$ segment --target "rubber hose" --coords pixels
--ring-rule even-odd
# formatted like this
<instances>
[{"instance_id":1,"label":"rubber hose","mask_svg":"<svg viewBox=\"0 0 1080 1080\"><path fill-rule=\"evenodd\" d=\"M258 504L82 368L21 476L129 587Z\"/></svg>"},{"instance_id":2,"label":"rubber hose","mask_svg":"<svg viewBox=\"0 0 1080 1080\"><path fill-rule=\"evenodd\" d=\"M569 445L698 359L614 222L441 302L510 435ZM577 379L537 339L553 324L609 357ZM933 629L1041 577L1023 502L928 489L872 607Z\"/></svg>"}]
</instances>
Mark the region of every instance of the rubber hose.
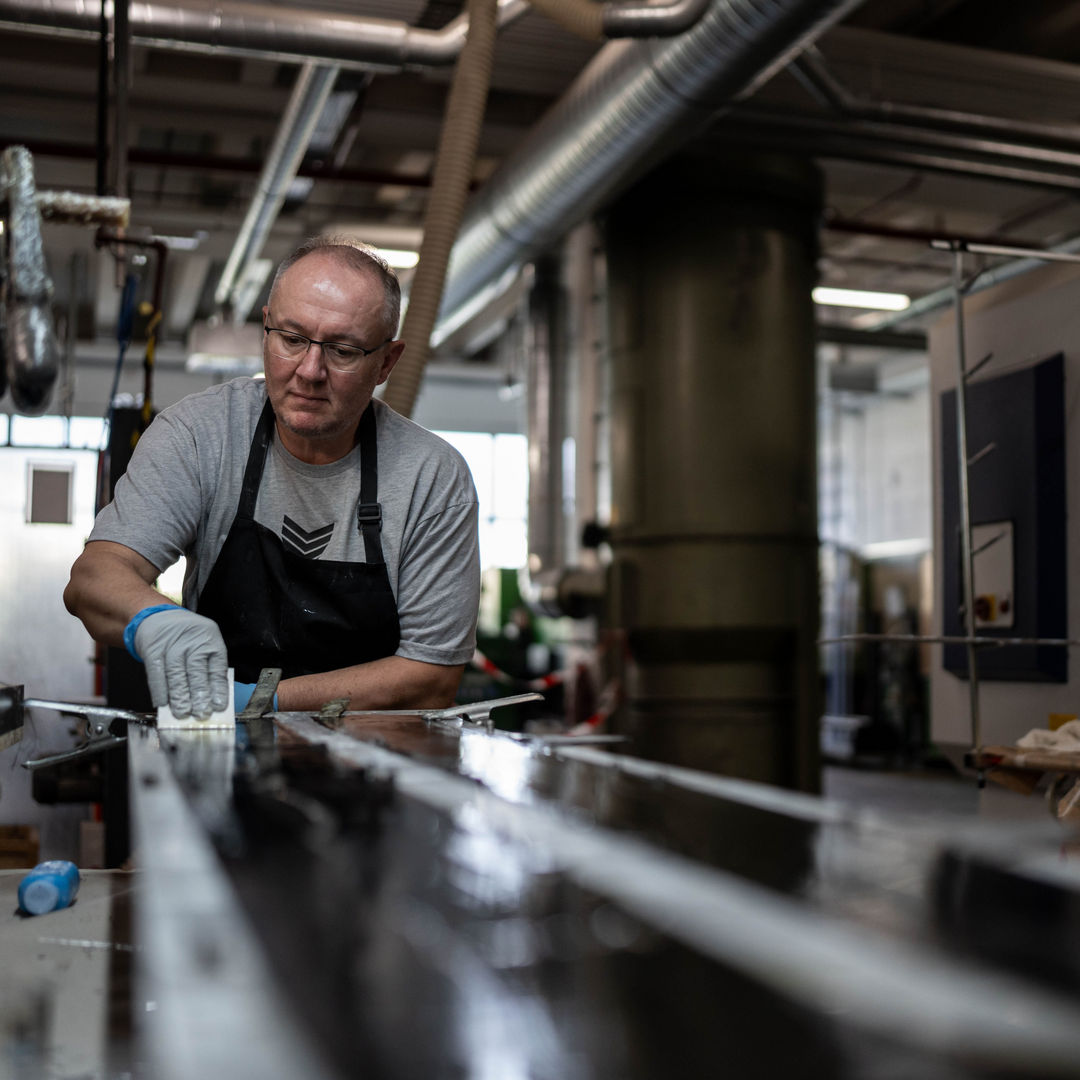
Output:
<instances>
[{"instance_id":1,"label":"rubber hose","mask_svg":"<svg viewBox=\"0 0 1080 1080\"><path fill-rule=\"evenodd\" d=\"M450 253L457 236L474 171L478 144L486 106L497 27L497 0L468 0L469 24L466 41L454 70L429 197L419 259L411 288L401 336L408 344L387 385L384 401L402 415L411 417L430 351L430 340L441 302Z\"/></svg>"},{"instance_id":2,"label":"rubber hose","mask_svg":"<svg viewBox=\"0 0 1080 1080\"><path fill-rule=\"evenodd\" d=\"M603 5L592 0L531 0L532 6L565 29L581 37L592 40L604 40L603 23Z\"/></svg>"}]
</instances>

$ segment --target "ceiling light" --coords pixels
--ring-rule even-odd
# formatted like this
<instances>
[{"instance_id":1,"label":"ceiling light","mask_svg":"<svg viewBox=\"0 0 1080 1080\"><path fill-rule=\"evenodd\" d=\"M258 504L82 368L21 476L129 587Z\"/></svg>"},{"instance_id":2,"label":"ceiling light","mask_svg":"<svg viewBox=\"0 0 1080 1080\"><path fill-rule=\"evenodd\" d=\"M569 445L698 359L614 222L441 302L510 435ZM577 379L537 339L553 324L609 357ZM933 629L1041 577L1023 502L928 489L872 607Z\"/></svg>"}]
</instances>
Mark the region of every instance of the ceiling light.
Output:
<instances>
[{"instance_id":1,"label":"ceiling light","mask_svg":"<svg viewBox=\"0 0 1080 1080\"><path fill-rule=\"evenodd\" d=\"M247 356L226 355L202 352L197 352L189 355L185 363L185 369L188 373L216 375L255 375L263 370L263 358L257 355Z\"/></svg>"},{"instance_id":2,"label":"ceiling light","mask_svg":"<svg viewBox=\"0 0 1080 1080\"><path fill-rule=\"evenodd\" d=\"M861 554L866 561L874 561L884 559L917 557L931 551L932 544L929 538L914 538L908 539L875 542L863 546Z\"/></svg>"},{"instance_id":3,"label":"ceiling light","mask_svg":"<svg viewBox=\"0 0 1080 1080\"><path fill-rule=\"evenodd\" d=\"M910 304L910 298L903 294L825 287L816 287L812 294L814 302L821 305L828 305L894 311L905 310Z\"/></svg>"},{"instance_id":4,"label":"ceiling light","mask_svg":"<svg viewBox=\"0 0 1080 1080\"><path fill-rule=\"evenodd\" d=\"M416 266L419 259L419 253L415 251L399 249L381 248L374 248L375 252L390 266L397 269L407 269Z\"/></svg>"}]
</instances>

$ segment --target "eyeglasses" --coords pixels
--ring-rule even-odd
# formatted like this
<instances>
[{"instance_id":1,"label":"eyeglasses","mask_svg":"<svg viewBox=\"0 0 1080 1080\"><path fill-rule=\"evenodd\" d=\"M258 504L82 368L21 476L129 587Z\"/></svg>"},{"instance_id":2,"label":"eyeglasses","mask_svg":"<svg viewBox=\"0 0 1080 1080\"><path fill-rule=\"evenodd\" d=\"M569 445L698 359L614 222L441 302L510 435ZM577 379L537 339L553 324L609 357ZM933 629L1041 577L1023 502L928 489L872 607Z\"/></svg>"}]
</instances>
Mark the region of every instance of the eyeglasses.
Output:
<instances>
[{"instance_id":1,"label":"eyeglasses","mask_svg":"<svg viewBox=\"0 0 1080 1080\"><path fill-rule=\"evenodd\" d=\"M388 339L374 349L366 349L342 343L313 340L303 335L290 331L268 326L263 327L269 339L271 350L276 356L291 362L296 362L302 359L313 345L319 345L322 350L323 359L329 368L344 373L352 373L359 370L362 360L394 339Z\"/></svg>"}]
</instances>

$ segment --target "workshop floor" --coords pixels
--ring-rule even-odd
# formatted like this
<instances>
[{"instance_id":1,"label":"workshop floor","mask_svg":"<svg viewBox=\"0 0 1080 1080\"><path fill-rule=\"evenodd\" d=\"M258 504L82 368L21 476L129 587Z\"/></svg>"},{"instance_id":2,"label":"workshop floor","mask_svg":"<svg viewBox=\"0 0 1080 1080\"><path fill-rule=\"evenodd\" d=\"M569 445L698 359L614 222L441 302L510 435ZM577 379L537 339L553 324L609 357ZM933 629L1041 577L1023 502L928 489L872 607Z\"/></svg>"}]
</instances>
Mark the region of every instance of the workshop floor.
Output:
<instances>
[{"instance_id":1,"label":"workshop floor","mask_svg":"<svg viewBox=\"0 0 1080 1080\"><path fill-rule=\"evenodd\" d=\"M825 765L822 775L822 793L829 798L886 812L972 815L1001 820L1044 820L1048 813L1042 789L1029 796L1020 795L989 781L980 792L973 780L941 772L888 772Z\"/></svg>"},{"instance_id":2,"label":"workshop floor","mask_svg":"<svg viewBox=\"0 0 1080 1080\"><path fill-rule=\"evenodd\" d=\"M840 801L870 807L883 811L910 813L929 813L978 814L980 809L979 791L973 781L943 773L874 771L835 766L824 766L822 779L823 795Z\"/></svg>"}]
</instances>

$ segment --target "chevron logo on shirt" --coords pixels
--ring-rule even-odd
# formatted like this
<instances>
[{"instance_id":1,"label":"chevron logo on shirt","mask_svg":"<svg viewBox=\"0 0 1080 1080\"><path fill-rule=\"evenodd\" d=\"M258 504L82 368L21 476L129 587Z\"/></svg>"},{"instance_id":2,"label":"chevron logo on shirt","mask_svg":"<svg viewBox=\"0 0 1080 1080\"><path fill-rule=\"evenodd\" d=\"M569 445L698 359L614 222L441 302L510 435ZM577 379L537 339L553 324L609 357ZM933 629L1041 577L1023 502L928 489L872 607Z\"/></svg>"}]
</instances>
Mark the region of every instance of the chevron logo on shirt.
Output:
<instances>
[{"instance_id":1,"label":"chevron logo on shirt","mask_svg":"<svg viewBox=\"0 0 1080 1080\"><path fill-rule=\"evenodd\" d=\"M319 557L326 549L330 541L336 523L331 523L310 532L306 531L288 516L283 515L282 538L286 547L305 557L314 559Z\"/></svg>"}]
</instances>

